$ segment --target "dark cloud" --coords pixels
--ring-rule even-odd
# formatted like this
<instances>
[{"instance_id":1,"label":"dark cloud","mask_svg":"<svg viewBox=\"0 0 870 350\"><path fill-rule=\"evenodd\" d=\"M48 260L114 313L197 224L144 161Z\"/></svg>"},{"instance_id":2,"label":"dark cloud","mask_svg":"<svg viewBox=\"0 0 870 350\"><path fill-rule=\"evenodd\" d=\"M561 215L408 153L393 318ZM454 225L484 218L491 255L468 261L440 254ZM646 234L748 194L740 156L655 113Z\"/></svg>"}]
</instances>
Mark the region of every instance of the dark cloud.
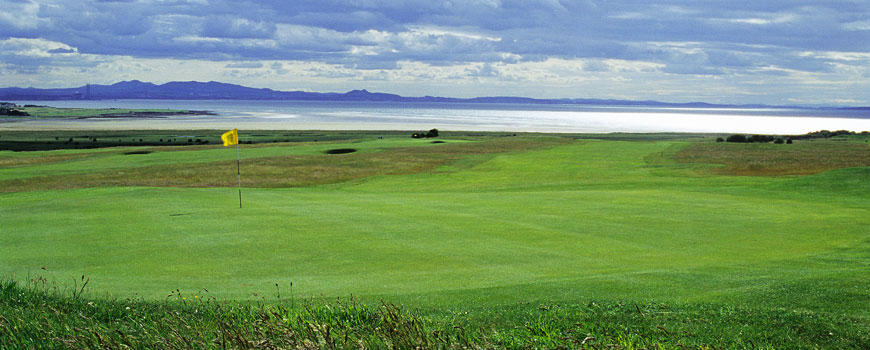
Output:
<instances>
[{"instance_id":1,"label":"dark cloud","mask_svg":"<svg viewBox=\"0 0 870 350\"><path fill-rule=\"evenodd\" d=\"M57 48L55 49L51 49L46 52L51 53L58 53L62 54L67 53L75 53L76 51L75 49Z\"/></svg>"}]
</instances>

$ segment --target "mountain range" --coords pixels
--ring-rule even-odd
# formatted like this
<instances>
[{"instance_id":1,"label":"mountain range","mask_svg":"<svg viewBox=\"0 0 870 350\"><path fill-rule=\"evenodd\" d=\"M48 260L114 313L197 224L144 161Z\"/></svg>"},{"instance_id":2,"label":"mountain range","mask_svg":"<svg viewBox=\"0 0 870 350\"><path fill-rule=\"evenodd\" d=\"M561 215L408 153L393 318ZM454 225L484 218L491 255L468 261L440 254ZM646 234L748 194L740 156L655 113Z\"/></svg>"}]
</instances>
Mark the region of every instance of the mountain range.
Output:
<instances>
[{"instance_id":1,"label":"mountain range","mask_svg":"<svg viewBox=\"0 0 870 350\"><path fill-rule=\"evenodd\" d=\"M160 85L136 80L119 82L111 85L89 85L72 88L40 89L36 88L20 88L16 87L0 88L0 100L93 100L126 99L203 100L283 100L306 101L368 101L391 102L468 103L558 104L601 105L628 106L644 106L710 108L734 107L743 108L800 108L793 106L772 106L756 104L738 105L713 104L701 102L671 103L648 100L644 101L601 99L541 99L522 97L499 96L493 97L457 98L425 96L421 97L406 97L394 94L371 92L364 90L355 90L344 93L327 93L296 91L278 91L266 88L255 88L218 82L171 82Z\"/></svg>"}]
</instances>

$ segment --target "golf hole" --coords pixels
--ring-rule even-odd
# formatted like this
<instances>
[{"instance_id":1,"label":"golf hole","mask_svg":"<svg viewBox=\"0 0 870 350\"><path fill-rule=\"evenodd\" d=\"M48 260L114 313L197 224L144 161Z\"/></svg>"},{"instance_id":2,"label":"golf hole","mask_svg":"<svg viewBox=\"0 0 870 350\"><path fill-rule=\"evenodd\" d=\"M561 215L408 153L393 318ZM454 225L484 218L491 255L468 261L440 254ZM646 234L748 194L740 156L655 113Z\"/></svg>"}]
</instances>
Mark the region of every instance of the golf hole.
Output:
<instances>
[{"instance_id":1,"label":"golf hole","mask_svg":"<svg viewBox=\"0 0 870 350\"><path fill-rule=\"evenodd\" d=\"M343 154L352 153L357 151L356 149L348 148L344 148L340 149L335 149L327 150L326 153L329 154Z\"/></svg>"}]
</instances>

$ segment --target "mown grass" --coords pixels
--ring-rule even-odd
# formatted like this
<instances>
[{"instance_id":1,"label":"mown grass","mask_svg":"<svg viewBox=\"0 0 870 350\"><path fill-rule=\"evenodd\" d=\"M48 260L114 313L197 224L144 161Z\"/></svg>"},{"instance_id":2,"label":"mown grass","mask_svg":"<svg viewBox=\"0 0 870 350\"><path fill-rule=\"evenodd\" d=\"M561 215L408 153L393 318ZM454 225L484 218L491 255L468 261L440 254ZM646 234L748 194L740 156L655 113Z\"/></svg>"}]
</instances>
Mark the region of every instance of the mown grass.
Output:
<instances>
[{"instance_id":1,"label":"mown grass","mask_svg":"<svg viewBox=\"0 0 870 350\"><path fill-rule=\"evenodd\" d=\"M103 149L0 154L0 159L32 159L0 168L1 184L16 191L0 193L0 270L20 281L36 273L65 285L89 275L91 296L75 303L105 305L113 311L130 302L149 313L137 316L149 334L169 334L167 329L203 324L200 333L171 340L146 336L107 318L89 327L120 345L125 334L167 345L196 337L193 347L220 347L220 334L239 335L241 346L330 347L308 324L336 333L346 329L352 341L335 345L389 347L377 317L391 317L384 306L394 304L400 321L423 330L399 340L402 349L414 344L409 339L430 339L422 347L543 348L866 348L870 316L867 265L870 260L870 167L853 167L860 154L830 145L857 145L861 140L806 142L805 152L829 152L804 162L837 160L834 170L806 176L737 176L704 172L717 162L680 163L674 155L697 146L695 142L675 140L607 141L544 137L497 137L447 138L444 145L409 139L366 139L360 141L243 145L243 165L256 170L244 189L245 208L238 209L233 149L210 146ZM33 334L63 333L66 340L94 332L74 333L63 326L86 311L40 301L55 295L12 306L2 314L26 314L16 325L28 324ZM191 314L189 300L201 298L204 290L226 311L212 319L172 321L172 317ZM333 300L352 296L365 311L366 326L317 316L340 309ZM295 338L281 332L289 320L256 331L254 325L272 312L301 315ZM55 314L48 308L20 309L44 303L61 312L57 322L39 318ZM227 179L211 180L180 171L186 167ZM327 155L330 148L356 148L356 153ZM23 300L42 292L14 287ZM304 299L310 304L286 305L291 282L295 302ZM188 298L164 303L169 290ZM68 156L81 158L38 161L41 156ZM742 145L721 151L745 152L755 146ZM468 339L466 343L445 341L443 334ZM119 172L127 173L137 186L127 186ZM75 340L96 348L100 339ZM779 163L759 161L762 167L780 168ZM778 153L795 143L764 150ZM154 153L124 155L140 149ZM70 302L67 290L58 303ZM162 180L148 184L148 175Z\"/></svg>"}]
</instances>

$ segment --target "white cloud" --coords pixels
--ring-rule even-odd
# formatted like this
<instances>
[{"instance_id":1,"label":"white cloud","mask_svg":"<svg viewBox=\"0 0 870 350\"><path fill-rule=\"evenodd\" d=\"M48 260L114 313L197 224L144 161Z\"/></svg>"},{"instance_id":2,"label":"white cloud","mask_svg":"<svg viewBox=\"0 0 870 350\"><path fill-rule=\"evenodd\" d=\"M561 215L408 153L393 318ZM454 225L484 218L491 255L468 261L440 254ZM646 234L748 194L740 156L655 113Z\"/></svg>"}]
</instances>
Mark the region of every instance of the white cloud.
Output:
<instances>
[{"instance_id":1,"label":"white cloud","mask_svg":"<svg viewBox=\"0 0 870 350\"><path fill-rule=\"evenodd\" d=\"M734 23L744 24L761 25L768 25L789 23L798 21L801 18L795 14L777 14L775 15L771 15L764 18L739 18L727 19L726 21Z\"/></svg>"},{"instance_id":2,"label":"white cloud","mask_svg":"<svg viewBox=\"0 0 870 350\"><path fill-rule=\"evenodd\" d=\"M57 50L70 51L75 52L74 48L68 45L58 42L42 39L12 38L0 41L0 51L5 55L11 55L37 57L49 57L53 55L52 51Z\"/></svg>"},{"instance_id":3,"label":"white cloud","mask_svg":"<svg viewBox=\"0 0 870 350\"><path fill-rule=\"evenodd\" d=\"M845 30L850 31L870 31L870 20L863 20L861 21L856 21L842 24L842 28Z\"/></svg>"},{"instance_id":4,"label":"white cloud","mask_svg":"<svg viewBox=\"0 0 870 350\"><path fill-rule=\"evenodd\" d=\"M7 30L31 30L36 29L45 22L38 17L39 7L37 3L29 1L22 2L20 1L0 1L3 10L0 13L0 28ZM0 29L0 34L5 30Z\"/></svg>"}]
</instances>

